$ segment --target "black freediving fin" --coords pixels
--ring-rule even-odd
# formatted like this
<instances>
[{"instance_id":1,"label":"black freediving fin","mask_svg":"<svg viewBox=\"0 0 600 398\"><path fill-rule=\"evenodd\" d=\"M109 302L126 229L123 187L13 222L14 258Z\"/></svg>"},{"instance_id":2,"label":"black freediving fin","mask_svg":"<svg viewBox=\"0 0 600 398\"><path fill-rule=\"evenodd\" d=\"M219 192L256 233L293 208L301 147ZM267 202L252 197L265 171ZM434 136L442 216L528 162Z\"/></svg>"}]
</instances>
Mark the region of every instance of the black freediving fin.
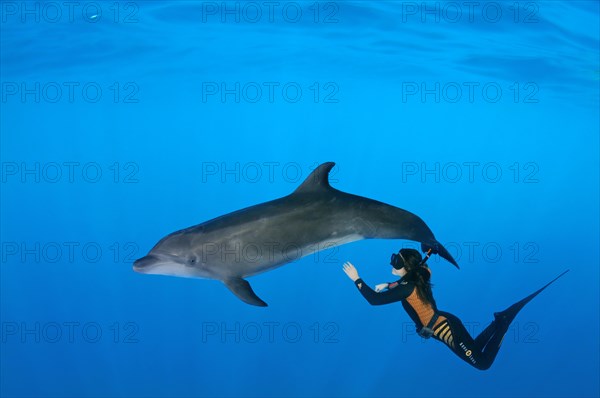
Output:
<instances>
[{"instance_id":1,"label":"black freediving fin","mask_svg":"<svg viewBox=\"0 0 600 398\"><path fill-rule=\"evenodd\" d=\"M266 307L267 303L260 299L253 291L249 283L245 280L241 278L230 278L223 281L226 286L240 299L248 304L257 306Z\"/></svg>"},{"instance_id":2,"label":"black freediving fin","mask_svg":"<svg viewBox=\"0 0 600 398\"><path fill-rule=\"evenodd\" d=\"M522 308L540 293L549 286L561 277L566 274L570 270L566 270L558 276L541 288L503 311L495 313L494 314L496 321L500 322L507 326L510 324Z\"/></svg>"}]
</instances>

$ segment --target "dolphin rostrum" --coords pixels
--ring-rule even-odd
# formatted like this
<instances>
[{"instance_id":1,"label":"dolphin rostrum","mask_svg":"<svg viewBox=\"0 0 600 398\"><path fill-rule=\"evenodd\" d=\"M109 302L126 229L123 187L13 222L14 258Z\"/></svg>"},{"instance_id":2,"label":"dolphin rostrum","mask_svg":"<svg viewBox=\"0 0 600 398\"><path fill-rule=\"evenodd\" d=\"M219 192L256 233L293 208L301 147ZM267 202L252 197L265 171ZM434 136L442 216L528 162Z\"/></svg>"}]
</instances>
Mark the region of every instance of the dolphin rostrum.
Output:
<instances>
[{"instance_id":1,"label":"dolphin rostrum","mask_svg":"<svg viewBox=\"0 0 600 398\"><path fill-rule=\"evenodd\" d=\"M340 191L330 186L328 176L335 163L329 162L319 165L294 192L284 197L236 211L191 227L169 234L158 242L147 255L134 262L134 270L141 273L215 279L222 281L233 293L246 303L259 306L268 306L253 291L250 285L244 278L270 270L315 252L362 239L405 239L421 242L423 251L430 249L458 267L457 263L450 254L435 238L428 226L416 215L396 207L374 200Z\"/></svg>"}]
</instances>

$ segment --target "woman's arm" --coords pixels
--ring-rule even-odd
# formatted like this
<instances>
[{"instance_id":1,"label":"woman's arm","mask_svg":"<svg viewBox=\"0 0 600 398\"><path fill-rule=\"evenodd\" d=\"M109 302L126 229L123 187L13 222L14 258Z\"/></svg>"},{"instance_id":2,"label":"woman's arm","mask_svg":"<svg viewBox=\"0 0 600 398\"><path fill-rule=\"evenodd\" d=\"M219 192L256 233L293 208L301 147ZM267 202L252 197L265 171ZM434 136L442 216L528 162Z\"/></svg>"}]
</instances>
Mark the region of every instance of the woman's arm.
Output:
<instances>
[{"instance_id":1,"label":"woman's arm","mask_svg":"<svg viewBox=\"0 0 600 398\"><path fill-rule=\"evenodd\" d=\"M384 292L376 292L372 289L360 278L356 269L349 261L344 264L344 270L350 279L352 279L362 295L371 305L380 305L387 304L403 300L411 294L414 288L413 284L399 284L393 283L397 285Z\"/></svg>"}]
</instances>

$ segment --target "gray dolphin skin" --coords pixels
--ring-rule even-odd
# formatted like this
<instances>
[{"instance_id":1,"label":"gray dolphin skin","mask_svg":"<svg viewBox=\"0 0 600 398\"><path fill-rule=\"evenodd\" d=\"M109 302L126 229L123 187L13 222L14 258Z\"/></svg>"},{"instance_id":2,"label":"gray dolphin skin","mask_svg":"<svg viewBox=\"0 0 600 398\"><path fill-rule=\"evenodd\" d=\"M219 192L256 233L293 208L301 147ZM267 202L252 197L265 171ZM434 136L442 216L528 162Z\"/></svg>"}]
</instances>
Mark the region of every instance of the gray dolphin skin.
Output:
<instances>
[{"instance_id":1,"label":"gray dolphin skin","mask_svg":"<svg viewBox=\"0 0 600 398\"><path fill-rule=\"evenodd\" d=\"M328 176L335 163L330 162L319 165L294 192L284 197L239 210L188 228L169 234L158 242L146 256L135 261L133 269L139 273L214 279L222 281L238 298L251 305L268 306L254 292L249 284L244 278L268 271L315 252L362 239L404 239L420 242L423 250L431 249L457 267L457 263L450 254L435 238L428 226L416 215L396 207L370 199L342 192L330 186Z\"/></svg>"}]
</instances>

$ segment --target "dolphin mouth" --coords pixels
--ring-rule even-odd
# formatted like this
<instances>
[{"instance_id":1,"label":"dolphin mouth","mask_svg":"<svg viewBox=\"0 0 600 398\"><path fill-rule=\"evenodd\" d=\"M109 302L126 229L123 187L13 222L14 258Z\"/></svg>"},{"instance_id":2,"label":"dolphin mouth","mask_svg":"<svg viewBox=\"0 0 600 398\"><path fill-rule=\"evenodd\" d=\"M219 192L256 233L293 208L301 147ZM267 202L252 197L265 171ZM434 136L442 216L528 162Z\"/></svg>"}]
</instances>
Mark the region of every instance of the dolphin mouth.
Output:
<instances>
[{"instance_id":1,"label":"dolphin mouth","mask_svg":"<svg viewBox=\"0 0 600 398\"><path fill-rule=\"evenodd\" d=\"M154 252L134 261L133 266L133 270L138 273L145 274L163 275L172 276L202 278L206 278L206 273L196 268L187 266L182 260L173 255L165 253L158 253Z\"/></svg>"},{"instance_id":2,"label":"dolphin mouth","mask_svg":"<svg viewBox=\"0 0 600 398\"><path fill-rule=\"evenodd\" d=\"M154 254L149 254L145 256L134 261L133 266L133 270L140 273L146 273L156 266L163 263L168 262L168 259L158 255Z\"/></svg>"},{"instance_id":3,"label":"dolphin mouth","mask_svg":"<svg viewBox=\"0 0 600 398\"><path fill-rule=\"evenodd\" d=\"M149 274L159 273L162 274L166 267L181 266L181 260L174 256L170 254L164 253L158 253L154 252L134 261L133 266L133 270L140 273Z\"/></svg>"}]
</instances>

